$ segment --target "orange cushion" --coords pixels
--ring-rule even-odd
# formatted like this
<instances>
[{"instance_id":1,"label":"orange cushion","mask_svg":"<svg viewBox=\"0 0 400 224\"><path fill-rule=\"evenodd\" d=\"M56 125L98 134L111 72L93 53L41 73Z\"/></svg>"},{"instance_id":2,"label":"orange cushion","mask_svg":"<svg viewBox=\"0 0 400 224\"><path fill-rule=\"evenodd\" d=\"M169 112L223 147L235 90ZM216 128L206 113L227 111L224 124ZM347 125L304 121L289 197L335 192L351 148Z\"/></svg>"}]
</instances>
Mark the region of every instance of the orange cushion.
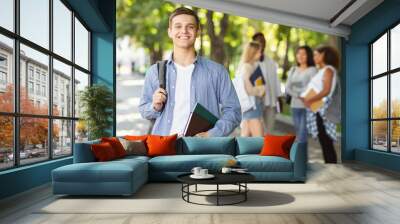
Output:
<instances>
[{"instance_id":1,"label":"orange cushion","mask_svg":"<svg viewBox=\"0 0 400 224\"><path fill-rule=\"evenodd\" d=\"M262 149L260 155L265 156L279 156L288 159L290 158L290 150L292 145L295 140L296 137L293 135L278 136L270 135L266 135L264 138L264 144Z\"/></svg>"},{"instance_id":2,"label":"orange cushion","mask_svg":"<svg viewBox=\"0 0 400 224\"><path fill-rule=\"evenodd\" d=\"M127 135L123 137L127 140L134 141L140 140L142 141L146 141L146 140L148 136L149 135L134 136Z\"/></svg>"},{"instance_id":3,"label":"orange cushion","mask_svg":"<svg viewBox=\"0 0 400 224\"><path fill-rule=\"evenodd\" d=\"M118 138L114 137L103 137L101 140L101 142L106 142L110 143L110 144L115 152L115 154L117 157L118 158L125 157L126 155L126 151L121 143Z\"/></svg>"},{"instance_id":4,"label":"orange cushion","mask_svg":"<svg viewBox=\"0 0 400 224\"><path fill-rule=\"evenodd\" d=\"M176 153L176 146L177 134L169 136L150 135L147 137L148 155L152 157L156 156L167 155L175 155Z\"/></svg>"},{"instance_id":5,"label":"orange cushion","mask_svg":"<svg viewBox=\"0 0 400 224\"><path fill-rule=\"evenodd\" d=\"M111 144L107 142L103 142L98 144L93 144L91 145L91 149L97 161L109 161L117 158L117 157L113 148Z\"/></svg>"}]
</instances>

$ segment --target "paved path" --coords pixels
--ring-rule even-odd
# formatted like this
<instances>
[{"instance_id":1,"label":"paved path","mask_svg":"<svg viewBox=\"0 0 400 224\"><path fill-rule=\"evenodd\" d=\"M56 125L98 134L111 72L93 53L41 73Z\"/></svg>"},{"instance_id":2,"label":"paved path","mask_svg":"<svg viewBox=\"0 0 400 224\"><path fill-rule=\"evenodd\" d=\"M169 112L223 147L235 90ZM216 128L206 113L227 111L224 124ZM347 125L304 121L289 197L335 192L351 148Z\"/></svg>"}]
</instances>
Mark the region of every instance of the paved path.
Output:
<instances>
[{"instance_id":1,"label":"paved path","mask_svg":"<svg viewBox=\"0 0 400 224\"><path fill-rule=\"evenodd\" d=\"M130 134L143 134L147 132L150 123L145 119L140 116L138 109L140 98L144 82L144 76L139 74L132 74L130 75L117 75L117 136L125 135Z\"/></svg>"}]
</instances>

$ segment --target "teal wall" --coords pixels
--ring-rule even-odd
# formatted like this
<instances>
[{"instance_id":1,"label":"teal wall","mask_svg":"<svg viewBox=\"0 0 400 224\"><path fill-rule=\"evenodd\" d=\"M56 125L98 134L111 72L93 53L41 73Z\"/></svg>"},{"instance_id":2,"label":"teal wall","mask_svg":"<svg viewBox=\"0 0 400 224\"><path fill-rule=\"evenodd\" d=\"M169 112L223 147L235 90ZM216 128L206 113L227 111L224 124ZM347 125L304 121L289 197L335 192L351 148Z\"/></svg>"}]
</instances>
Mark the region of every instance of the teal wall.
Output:
<instances>
[{"instance_id":1,"label":"teal wall","mask_svg":"<svg viewBox=\"0 0 400 224\"><path fill-rule=\"evenodd\" d=\"M116 72L115 68L116 58L116 42L115 44L116 36L116 4L114 0L109 1L100 1L102 4L98 4L98 8L103 16L109 30L105 32L92 32L92 52L91 56L92 60L92 65L91 67L93 75L92 80L93 83L99 83L104 84L112 90L113 94L114 103L113 118L113 124L109 131L111 135L116 136Z\"/></svg>"},{"instance_id":2,"label":"teal wall","mask_svg":"<svg viewBox=\"0 0 400 224\"><path fill-rule=\"evenodd\" d=\"M369 108L370 103L369 92L369 44L376 38L390 27L400 21L400 0L386 0L376 8L361 19L351 27L351 34L348 40L343 40L342 49L344 54L343 63L345 69L342 72L344 80L344 91L345 95L342 99L344 103L343 112L343 123L342 160L355 160L393 170L399 170L400 164L400 157L395 155L389 155L390 159L386 153L369 150L369 143L370 139Z\"/></svg>"},{"instance_id":3,"label":"teal wall","mask_svg":"<svg viewBox=\"0 0 400 224\"><path fill-rule=\"evenodd\" d=\"M22 192L38 186L42 185L51 181L51 171L56 168L62 166L67 165L72 163L72 157L49 161L43 163L35 164L14 169L0 172L0 199Z\"/></svg>"},{"instance_id":4,"label":"teal wall","mask_svg":"<svg viewBox=\"0 0 400 224\"><path fill-rule=\"evenodd\" d=\"M116 4L115 0L66 0L90 29L92 33L91 42L92 45L91 58L92 83L105 83L112 91L114 96L114 103L116 94L115 87L115 47L115 10ZM47 183L51 180L51 171L56 168L62 166L72 163L72 157L62 159L49 161L42 163L26 166L0 172L0 199L16 194ZM114 125L110 128L110 132L115 135L115 108L114 111L113 121Z\"/></svg>"}]
</instances>

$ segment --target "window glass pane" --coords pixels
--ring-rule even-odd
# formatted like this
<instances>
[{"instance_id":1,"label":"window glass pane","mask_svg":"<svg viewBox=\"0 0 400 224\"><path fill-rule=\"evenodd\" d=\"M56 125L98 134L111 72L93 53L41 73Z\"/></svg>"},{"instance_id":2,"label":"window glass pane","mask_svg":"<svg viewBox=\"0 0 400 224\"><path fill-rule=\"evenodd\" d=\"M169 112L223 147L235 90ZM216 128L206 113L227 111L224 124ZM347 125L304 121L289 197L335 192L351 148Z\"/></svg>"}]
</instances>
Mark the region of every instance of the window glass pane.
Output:
<instances>
[{"instance_id":1,"label":"window glass pane","mask_svg":"<svg viewBox=\"0 0 400 224\"><path fill-rule=\"evenodd\" d=\"M373 50L372 55L372 60L373 74L374 76L378 74L380 74L387 71L387 34L385 34L375 42L372 46Z\"/></svg>"},{"instance_id":2,"label":"window glass pane","mask_svg":"<svg viewBox=\"0 0 400 224\"><path fill-rule=\"evenodd\" d=\"M372 124L372 135L373 145L373 149L385 151L387 151L387 121L373 121Z\"/></svg>"},{"instance_id":3,"label":"window glass pane","mask_svg":"<svg viewBox=\"0 0 400 224\"><path fill-rule=\"evenodd\" d=\"M387 116L387 77L385 76L380 78L372 80L373 87L373 91L372 95L373 99L372 98L373 104L373 118L386 118Z\"/></svg>"},{"instance_id":4,"label":"window glass pane","mask_svg":"<svg viewBox=\"0 0 400 224\"><path fill-rule=\"evenodd\" d=\"M85 27L83 26L77 18L75 18L75 63L83 67L84 68L89 69L89 54L88 50L89 46L89 34Z\"/></svg>"},{"instance_id":5,"label":"window glass pane","mask_svg":"<svg viewBox=\"0 0 400 224\"><path fill-rule=\"evenodd\" d=\"M20 163L25 164L37 162L43 160L49 159L48 148L48 119L39 118L21 117L20 120Z\"/></svg>"},{"instance_id":6,"label":"window glass pane","mask_svg":"<svg viewBox=\"0 0 400 224\"><path fill-rule=\"evenodd\" d=\"M14 112L14 84L13 61L13 40L2 35L0 35L0 112Z\"/></svg>"},{"instance_id":7,"label":"window glass pane","mask_svg":"<svg viewBox=\"0 0 400 224\"><path fill-rule=\"evenodd\" d=\"M34 114L47 115L48 113L49 98L48 95L48 56L37 51L22 44L21 45L21 51L20 56L21 60L20 67L20 80L21 84L20 91L20 107L21 113L30 114Z\"/></svg>"},{"instance_id":8,"label":"window glass pane","mask_svg":"<svg viewBox=\"0 0 400 224\"><path fill-rule=\"evenodd\" d=\"M75 122L75 143L87 141L88 139L88 130L86 122L83 120L79 120Z\"/></svg>"},{"instance_id":9,"label":"window glass pane","mask_svg":"<svg viewBox=\"0 0 400 224\"><path fill-rule=\"evenodd\" d=\"M400 72L398 72L394 74L391 74L391 116L394 117L400 118L400 76Z\"/></svg>"},{"instance_id":10,"label":"window glass pane","mask_svg":"<svg viewBox=\"0 0 400 224\"><path fill-rule=\"evenodd\" d=\"M3 169L7 168L12 167L14 163L13 144L13 118L9 116L0 116L0 166L0 170Z\"/></svg>"},{"instance_id":11,"label":"window glass pane","mask_svg":"<svg viewBox=\"0 0 400 224\"><path fill-rule=\"evenodd\" d=\"M53 115L67 117L72 117L72 83L71 66L65 64L59 61L54 59L53 62L53 93L52 91L53 97Z\"/></svg>"},{"instance_id":12,"label":"window glass pane","mask_svg":"<svg viewBox=\"0 0 400 224\"><path fill-rule=\"evenodd\" d=\"M53 18L54 16L53 25L53 51L58 54L70 60L71 60L71 49L72 27L71 20L72 16L72 12L59 0L53 0Z\"/></svg>"},{"instance_id":13,"label":"window glass pane","mask_svg":"<svg viewBox=\"0 0 400 224\"><path fill-rule=\"evenodd\" d=\"M53 157L58 157L72 154L72 121L70 120L54 120L53 123Z\"/></svg>"},{"instance_id":14,"label":"window glass pane","mask_svg":"<svg viewBox=\"0 0 400 224\"><path fill-rule=\"evenodd\" d=\"M79 106L80 102L80 95L83 90L89 85L89 75L80 71L81 70L75 69L75 111L75 117L80 117L81 111L81 107Z\"/></svg>"},{"instance_id":15,"label":"window glass pane","mask_svg":"<svg viewBox=\"0 0 400 224\"><path fill-rule=\"evenodd\" d=\"M395 120L391 121L391 152L393 152L400 153L400 120Z\"/></svg>"},{"instance_id":16,"label":"window glass pane","mask_svg":"<svg viewBox=\"0 0 400 224\"><path fill-rule=\"evenodd\" d=\"M11 31L14 31L13 24L14 13L13 0L1 0L0 3L0 26L7 29Z\"/></svg>"},{"instance_id":17,"label":"window glass pane","mask_svg":"<svg viewBox=\"0 0 400 224\"><path fill-rule=\"evenodd\" d=\"M34 0L36 1L28 0L20 0L20 31L22 36L31 41L43 47L48 48L49 42L49 0Z\"/></svg>"},{"instance_id":18,"label":"window glass pane","mask_svg":"<svg viewBox=\"0 0 400 224\"><path fill-rule=\"evenodd\" d=\"M391 30L391 69L394 69L400 67L400 24Z\"/></svg>"}]
</instances>

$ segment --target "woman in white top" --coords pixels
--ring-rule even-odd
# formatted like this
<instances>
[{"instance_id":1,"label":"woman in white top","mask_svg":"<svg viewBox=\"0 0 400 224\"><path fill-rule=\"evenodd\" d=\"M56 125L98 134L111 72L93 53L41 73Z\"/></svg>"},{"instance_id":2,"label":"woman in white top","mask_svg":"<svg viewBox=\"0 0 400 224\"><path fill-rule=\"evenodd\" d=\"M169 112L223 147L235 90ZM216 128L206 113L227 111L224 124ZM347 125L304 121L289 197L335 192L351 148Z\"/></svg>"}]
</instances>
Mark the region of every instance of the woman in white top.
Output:
<instances>
[{"instance_id":1,"label":"woman in white top","mask_svg":"<svg viewBox=\"0 0 400 224\"><path fill-rule=\"evenodd\" d=\"M306 143L307 141L306 111L306 108L300 98L301 93L304 92L308 84L317 72L313 58L313 52L309 46L302 46L296 49L296 62L297 66L291 68L289 72L288 78L286 83L285 92L291 96L291 101L292 115L295 128L296 132L296 138L297 142Z\"/></svg>"},{"instance_id":2,"label":"woman in white top","mask_svg":"<svg viewBox=\"0 0 400 224\"><path fill-rule=\"evenodd\" d=\"M307 126L308 130L315 138L317 135L323 151L325 163L336 163L337 159L336 152L333 143L336 139L336 124L330 121L326 117L326 111L331 101L331 97L334 90L336 88L337 70L339 66L339 57L336 49L329 46L318 47L314 52L314 60L319 69L318 73L312 78L306 90L302 94L302 99L305 106L309 109L315 103L322 102L322 106L314 108L315 113L308 109L307 116ZM313 96L308 94L311 90L314 92Z\"/></svg>"},{"instance_id":3,"label":"woman in white top","mask_svg":"<svg viewBox=\"0 0 400 224\"><path fill-rule=\"evenodd\" d=\"M259 43L254 41L247 44L244 48L238 68L234 81L234 85L241 105L242 113L241 136L263 136L264 130L262 119L262 98L265 93L265 85L253 85L251 81L250 82L250 77L256 69L261 55L261 47Z\"/></svg>"}]
</instances>

